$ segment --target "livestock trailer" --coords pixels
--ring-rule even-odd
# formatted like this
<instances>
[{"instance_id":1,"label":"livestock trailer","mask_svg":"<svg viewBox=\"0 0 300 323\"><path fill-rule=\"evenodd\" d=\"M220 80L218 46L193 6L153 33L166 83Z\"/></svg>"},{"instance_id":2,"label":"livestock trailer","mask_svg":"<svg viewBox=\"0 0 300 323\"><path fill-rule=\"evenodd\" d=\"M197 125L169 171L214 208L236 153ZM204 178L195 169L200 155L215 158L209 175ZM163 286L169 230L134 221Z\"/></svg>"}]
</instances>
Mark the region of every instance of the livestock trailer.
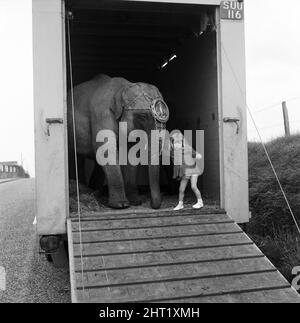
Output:
<instances>
[{"instance_id":1,"label":"livestock trailer","mask_svg":"<svg viewBox=\"0 0 300 323\"><path fill-rule=\"evenodd\" d=\"M156 300L172 300L199 299L199 291L190 292L202 286L201 263L217 261L220 265L217 272L204 282L213 286L202 295L217 295L216 300L245 300L249 297L258 300L271 295L270 290L276 290L279 299L296 300L295 293L235 223L244 224L249 221L247 135L247 123L245 70L244 1L196 0L109 1L91 0L33 0L34 85L36 170L36 210L38 235L46 239L42 248L56 249L46 237L68 237L72 296L73 301ZM212 200L217 201L218 209L200 216L187 210L175 215L166 210L159 212L116 211L108 213L88 216L84 219L71 218L69 212L69 179L68 156L67 115L67 93L72 84L77 85L90 79L99 73L124 77L134 82L146 82L156 85L163 94L169 108L174 125L184 129L205 131L205 170L201 180L201 188ZM149 284L149 268L160 267L159 282L156 277ZM118 288L115 294L107 294L107 288L113 291L114 285L110 280L110 269L114 271ZM176 275L184 273L191 276L196 272L199 277L199 285L191 282L195 277L182 277L183 284ZM170 271L170 266L179 266L178 262L183 266L195 266L186 270ZM213 282L224 276L224 288L220 291ZM125 270L128 275L116 275L119 270ZM205 274L215 270L208 266ZM226 291L238 296L225 296ZM128 279L138 279L133 284ZM255 281L248 275L256 275ZM256 294L263 289L265 294ZM164 274L168 279L168 284L164 280ZM191 260L199 263L191 265ZM106 270L106 278L101 274ZM244 285L239 283L244 278ZM174 275L174 281L169 281Z\"/></svg>"},{"instance_id":2,"label":"livestock trailer","mask_svg":"<svg viewBox=\"0 0 300 323\"><path fill-rule=\"evenodd\" d=\"M247 115L245 103L245 65L244 20L220 19L220 0L180 1L53 1L33 0L34 56L34 82L36 161L37 209L38 232L41 235L66 233L66 220L68 216L68 184L67 125L66 112L68 68L67 61L66 11L72 10L73 68L74 84L86 81L101 71L111 75L118 75L157 84L168 102L172 115L172 108L176 109L177 116L184 123L185 129L205 129L205 159L204 186L215 198L220 200L220 206L238 223L249 222L247 140ZM162 70L156 69L156 64L163 63L167 55L175 54L179 57ZM213 30L205 32L209 17L203 15L208 11L215 16ZM186 29L196 36L185 38ZM239 120L237 125L226 118ZM145 64L150 64L150 71L144 68ZM48 123L56 119L62 123ZM123 54L125 45L127 54Z\"/></svg>"}]
</instances>

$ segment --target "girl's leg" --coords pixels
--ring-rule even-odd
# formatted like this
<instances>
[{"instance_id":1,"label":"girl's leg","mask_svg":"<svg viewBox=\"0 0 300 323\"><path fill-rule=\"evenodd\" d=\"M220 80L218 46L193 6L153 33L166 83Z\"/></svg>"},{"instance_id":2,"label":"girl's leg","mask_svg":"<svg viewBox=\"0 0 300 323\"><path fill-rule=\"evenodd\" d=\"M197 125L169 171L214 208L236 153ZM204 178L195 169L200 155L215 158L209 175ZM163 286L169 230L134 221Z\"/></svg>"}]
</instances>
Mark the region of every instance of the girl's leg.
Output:
<instances>
[{"instance_id":1,"label":"girl's leg","mask_svg":"<svg viewBox=\"0 0 300 323\"><path fill-rule=\"evenodd\" d=\"M199 209L203 207L203 202L201 194L197 186L198 179L198 175L193 175L191 178L191 187L197 199L197 205L196 203L193 207L197 209Z\"/></svg>"},{"instance_id":2,"label":"girl's leg","mask_svg":"<svg viewBox=\"0 0 300 323\"><path fill-rule=\"evenodd\" d=\"M173 209L176 211L183 209L184 207L183 203L184 199L185 190L187 186L189 180L185 178L182 178L180 185L179 192L179 204Z\"/></svg>"},{"instance_id":3,"label":"girl's leg","mask_svg":"<svg viewBox=\"0 0 300 323\"><path fill-rule=\"evenodd\" d=\"M197 186L198 179L198 175L193 175L191 178L191 187L193 191L196 196L197 200L203 199L202 198L201 194Z\"/></svg>"},{"instance_id":4,"label":"girl's leg","mask_svg":"<svg viewBox=\"0 0 300 323\"><path fill-rule=\"evenodd\" d=\"M179 202L182 202L183 204L185 193L185 192L189 179L186 178L182 178L179 189Z\"/></svg>"}]
</instances>

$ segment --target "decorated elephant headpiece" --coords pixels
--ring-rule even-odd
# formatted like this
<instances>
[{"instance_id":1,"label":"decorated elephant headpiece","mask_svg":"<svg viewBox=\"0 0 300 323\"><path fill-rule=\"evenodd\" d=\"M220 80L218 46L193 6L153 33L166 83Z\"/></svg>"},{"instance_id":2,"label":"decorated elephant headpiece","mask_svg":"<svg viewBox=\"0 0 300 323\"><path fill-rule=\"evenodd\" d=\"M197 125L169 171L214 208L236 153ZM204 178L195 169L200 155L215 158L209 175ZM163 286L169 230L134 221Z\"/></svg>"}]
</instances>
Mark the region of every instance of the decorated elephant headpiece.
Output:
<instances>
[{"instance_id":1,"label":"decorated elephant headpiece","mask_svg":"<svg viewBox=\"0 0 300 323\"><path fill-rule=\"evenodd\" d=\"M168 107L163 98L163 97L156 87L148 84L142 83L135 83L127 88L123 93L122 98L123 96L124 111L133 111L146 110L150 111L156 122L164 125L168 122L169 118L169 111Z\"/></svg>"}]
</instances>

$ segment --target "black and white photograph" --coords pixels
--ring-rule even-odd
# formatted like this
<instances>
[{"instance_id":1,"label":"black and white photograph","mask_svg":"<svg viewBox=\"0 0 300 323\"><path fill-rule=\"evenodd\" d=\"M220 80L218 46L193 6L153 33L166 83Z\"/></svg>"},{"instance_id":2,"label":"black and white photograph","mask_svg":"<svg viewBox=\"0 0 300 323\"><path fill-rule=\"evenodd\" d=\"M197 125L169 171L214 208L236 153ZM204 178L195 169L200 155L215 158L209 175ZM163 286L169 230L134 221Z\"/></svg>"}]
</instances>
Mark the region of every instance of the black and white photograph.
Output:
<instances>
[{"instance_id":1,"label":"black and white photograph","mask_svg":"<svg viewBox=\"0 0 300 323\"><path fill-rule=\"evenodd\" d=\"M0 303L96 303L95 319L186 319L202 317L200 304L239 303L300 303L300 2L295 0L50 0L0 0Z\"/></svg>"}]
</instances>

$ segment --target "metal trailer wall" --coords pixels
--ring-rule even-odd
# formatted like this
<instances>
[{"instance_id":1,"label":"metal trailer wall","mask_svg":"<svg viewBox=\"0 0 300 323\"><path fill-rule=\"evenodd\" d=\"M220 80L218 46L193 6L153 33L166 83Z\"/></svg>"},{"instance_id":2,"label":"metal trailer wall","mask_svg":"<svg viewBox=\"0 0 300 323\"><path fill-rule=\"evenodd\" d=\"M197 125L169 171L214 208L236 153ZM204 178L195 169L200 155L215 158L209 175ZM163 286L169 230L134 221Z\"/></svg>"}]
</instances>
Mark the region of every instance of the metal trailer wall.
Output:
<instances>
[{"instance_id":1,"label":"metal trailer wall","mask_svg":"<svg viewBox=\"0 0 300 323\"><path fill-rule=\"evenodd\" d=\"M235 118L239 119L240 130L237 135L235 125L222 122L220 124L220 152L221 160L220 164L221 172L221 203L229 215L238 223L248 223L250 218L249 205L248 168L247 120L246 95L246 73L245 50L245 30L244 21L222 20L219 15L220 13L218 10L218 38L217 42L218 46L219 90L219 102L221 121L224 118Z\"/></svg>"},{"instance_id":2,"label":"metal trailer wall","mask_svg":"<svg viewBox=\"0 0 300 323\"><path fill-rule=\"evenodd\" d=\"M34 71L34 99L35 121L35 137L36 199L37 231L39 235L56 234L62 234L66 233L66 218L68 215L68 177L66 120L66 99L65 60L64 3L60 0L33 0L33 37ZM63 124L55 124L49 127L49 137L46 120L48 118L62 118Z\"/></svg>"}]
</instances>

